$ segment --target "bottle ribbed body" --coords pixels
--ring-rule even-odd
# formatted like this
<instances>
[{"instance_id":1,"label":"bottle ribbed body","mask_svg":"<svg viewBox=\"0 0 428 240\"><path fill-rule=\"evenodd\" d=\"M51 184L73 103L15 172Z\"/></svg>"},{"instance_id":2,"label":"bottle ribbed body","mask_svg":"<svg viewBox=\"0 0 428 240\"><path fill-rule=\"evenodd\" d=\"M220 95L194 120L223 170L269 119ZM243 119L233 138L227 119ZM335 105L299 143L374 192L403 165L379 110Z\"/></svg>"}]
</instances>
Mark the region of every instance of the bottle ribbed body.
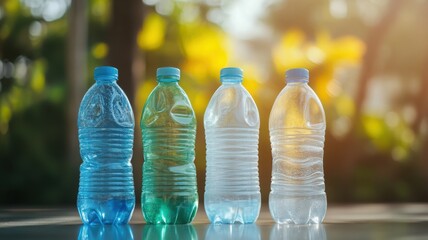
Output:
<instances>
[{"instance_id":1,"label":"bottle ribbed body","mask_svg":"<svg viewBox=\"0 0 428 240\"><path fill-rule=\"evenodd\" d=\"M83 162L80 167L80 178L77 205L80 216L85 224L127 224L131 217L135 204L135 198L131 161L133 143L134 121L131 107L126 97L117 84L113 83L95 84L88 92L82 100L78 118L80 151Z\"/></svg>"},{"instance_id":2,"label":"bottle ribbed body","mask_svg":"<svg viewBox=\"0 0 428 240\"><path fill-rule=\"evenodd\" d=\"M166 84L159 84L150 95L143 110L141 122L144 155L142 197L142 211L147 223L176 224L183 224L192 222L198 207L198 199L196 177L196 168L194 164L195 154L196 120L191 104L183 90L175 82Z\"/></svg>"},{"instance_id":3,"label":"bottle ribbed body","mask_svg":"<svg viewBox=\"0 0 428 240\"><path fill-rule=\"evenodd\" d=\"M313 131L306 129L296 129L275 129L271 131L272 153L273 157L271 190L269 202L274 218L279 222L302 224L310 222L315 223L319 223L324 217L326 209L326 201L323 168L323 157L324 135L324 131Z\"/></svg>"},{"instance_id":4,"label":"bottle ribbed body","mask_svg":"<svg viewBox=\"0 0 428 240\"><path fill-rule=\"evenodd\" d=\"M205 210L211 222L218 223L251 223L255 221L259 214L261 204L258 171L258 137L259 133L258 129L231 128L206 129L207 158L206 175L205 202Z\"/></svg>"},{"instance_id":5,"label":"bottle ribbed body","mask_svg":"<svg viewBox=\"0 0 428 240\"><path fill-rule=\"evenodd\" d=\"M143 185L142 204L145 220L151 223L188 223L192 221L196 213L198 200L196 178L196 169L193 163L194 157L194 147L196 130L192 128L157 128L153 129L143 129L143 144L145 159L143 170Z\"/></svg>"},{"instance_id":6,"label":"bottle ribbed body","mask_svg":"<svg viewBox=\"0 0 428 240\"><path fill-rule=\"evenodd\" d=\"M78 198L78 207L84 222L121 223L127 223L135 205L135 198L132 171L132 167L129 161L132 155L133 135L133 128L117 128L113 129L105 128L80 128L79 133L81 155L88 159L80 166L80 180Z\"/></svg>"}]
</instances>

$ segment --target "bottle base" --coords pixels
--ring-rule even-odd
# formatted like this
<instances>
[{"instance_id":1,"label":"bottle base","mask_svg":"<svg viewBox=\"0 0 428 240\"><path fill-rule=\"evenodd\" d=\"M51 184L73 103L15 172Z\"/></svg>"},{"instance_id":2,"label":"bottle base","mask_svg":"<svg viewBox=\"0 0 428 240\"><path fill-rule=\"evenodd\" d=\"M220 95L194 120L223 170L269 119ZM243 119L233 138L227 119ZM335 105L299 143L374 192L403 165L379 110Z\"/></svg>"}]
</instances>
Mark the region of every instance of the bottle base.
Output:
<instances>
[{"instance_id":1,"label":"bottle base","mask_svg":"<svg viewBox=\"0 0 428 240\"><path fill-rule=\"evenodd\" d=\"M135 205L135 199L116 199L102 200L83 198L78 198L78 208L79 214L83 223L91 225L108 224L127 224L131 218Z\"/></svg>"},{"instance_id":2,"label":"bottle base","mask_svg":"<svg viewBox=\"0 0 428 240\"><path fill-rule=\"evenodd\" d=\"M208 197L206 193L204 204L206 213L211 223L218 224L235 224L233 223L249 224L254 223L257 219L259 215L261 203L260 199L260 195L254 196L238 196L242 199L228 199L225 197L212 195Z\"/></svg>"},{"instance_id":3,"label":"bottle base","mask_svg":"<svg viewBox=\"0 0 428 240\"><path fill-rule=\"evenodd\" d=\"M143 215L145 219L148 224L186 224L191 222L194 218L196 214L198 207L198 196L178 196L160 197L148 196L144 193L142 196L142 209Z\"/></svg>"},{"instance_id":4,"label":"bottle base","mask_svg":"<svg viewBox=\"0 0 428 240\"><path fill-rule=\"evenodd\" d=\"M277 223L282 224L317 224L322 223L326 213L327 204L325 192L324 194L309 196L299 196L299 197L276 194L271 193L269 197L269 206L270 212L273 218Z\"/></svg>"}]
</instances>

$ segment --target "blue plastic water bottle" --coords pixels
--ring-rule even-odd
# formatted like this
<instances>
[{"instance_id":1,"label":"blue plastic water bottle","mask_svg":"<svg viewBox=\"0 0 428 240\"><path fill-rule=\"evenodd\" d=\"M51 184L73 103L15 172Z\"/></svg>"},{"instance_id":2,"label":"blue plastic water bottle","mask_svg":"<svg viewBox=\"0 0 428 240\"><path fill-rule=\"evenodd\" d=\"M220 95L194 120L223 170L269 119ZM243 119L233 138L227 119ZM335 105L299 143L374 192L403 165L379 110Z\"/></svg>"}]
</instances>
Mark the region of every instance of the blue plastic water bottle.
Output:
<instances>
[{"instance_id":1,"label":"blue plastic water bottle","mask_svg":"<svg viewBox=\"0 0 428 240\"><path fill-rule=\"evenodd\" d=\"M115 67L104 66L95 68L94 75L96 83L86 93L80 105L78 120L80 151L83 162L80 168L80 180L77 204L78 210L83 223L88 224L125 224L129 222L135 205L135 198L131 163L134 127L134 118L131 106L125 94L116 82L118 78L118 71Z\"/></svg>"}]
</instances>

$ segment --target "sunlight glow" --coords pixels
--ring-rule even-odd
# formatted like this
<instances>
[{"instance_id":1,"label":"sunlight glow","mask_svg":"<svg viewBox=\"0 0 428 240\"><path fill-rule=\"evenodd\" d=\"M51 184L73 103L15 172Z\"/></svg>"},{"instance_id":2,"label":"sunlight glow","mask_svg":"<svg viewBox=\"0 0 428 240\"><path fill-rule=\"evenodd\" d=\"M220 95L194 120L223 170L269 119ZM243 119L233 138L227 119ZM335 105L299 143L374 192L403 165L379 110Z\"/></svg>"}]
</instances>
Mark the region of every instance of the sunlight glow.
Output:
<instances>
[{"instance_id":1,"label":"sunlight glow","mask_svg":"<svg viewBox=\"0 0 428 240\"><path fill-rule=\"evenodd\" d=\"M347 16L348 12L348 8L346 0L330 0L330 13L333 17L338 18L344 18Z\"/></svg>"},{"instance_id":2,"label":"sunlight glow","mask_svg":"<svg viewBox=\"0 0 428 240\"><path fill-rule=\"evenodd\" d=\"M149 50L154 50L158 48L163 45L164 41L165 34L166 28L166 23L164 19L160 16L156 14L152 13L147 16L141 29L138 34L137 38L137 42L138 46L142 49Z\"/></svg>"},{"instance_id":3,"label":"sunlight glow","mask_svg":"<svg viewBox=\"0 0 428 240\"><path fill-rule=\"evenodd\" d=\"M27 6L30 10L32 15L38 17L42 17L44 20L49 22L57 20L64 16L69 6L70 6L71 0L21 0L22 3Z\"/></svg>"}]
</instances>

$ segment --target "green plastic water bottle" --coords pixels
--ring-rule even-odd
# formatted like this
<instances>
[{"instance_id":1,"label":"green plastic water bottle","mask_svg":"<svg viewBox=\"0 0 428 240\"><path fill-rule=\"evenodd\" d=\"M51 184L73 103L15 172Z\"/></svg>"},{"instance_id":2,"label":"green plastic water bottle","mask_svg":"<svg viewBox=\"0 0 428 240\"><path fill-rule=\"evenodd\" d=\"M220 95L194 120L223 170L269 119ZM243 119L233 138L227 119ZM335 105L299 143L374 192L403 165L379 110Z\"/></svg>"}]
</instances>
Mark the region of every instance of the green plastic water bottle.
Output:
<instances>
[{"instance_id":1,"label":"green plastic water bottle","mask_svg":"<svg viewBox=\"0 0 428 240\"><path fill-rule=\"evenodd\" d=\"M183 224L190 223L195 216L198 206L198 198L196 178L196 169L194 164L195 154L196 119L192 106L184 90L179 86L180 70L172 67L157 68L157 78L158 84L150 95L144 106L140 124L142 131L144 158L143 171L142 198L142 211L147 223L156 224Z\"/></svg>"}]
</instances>

